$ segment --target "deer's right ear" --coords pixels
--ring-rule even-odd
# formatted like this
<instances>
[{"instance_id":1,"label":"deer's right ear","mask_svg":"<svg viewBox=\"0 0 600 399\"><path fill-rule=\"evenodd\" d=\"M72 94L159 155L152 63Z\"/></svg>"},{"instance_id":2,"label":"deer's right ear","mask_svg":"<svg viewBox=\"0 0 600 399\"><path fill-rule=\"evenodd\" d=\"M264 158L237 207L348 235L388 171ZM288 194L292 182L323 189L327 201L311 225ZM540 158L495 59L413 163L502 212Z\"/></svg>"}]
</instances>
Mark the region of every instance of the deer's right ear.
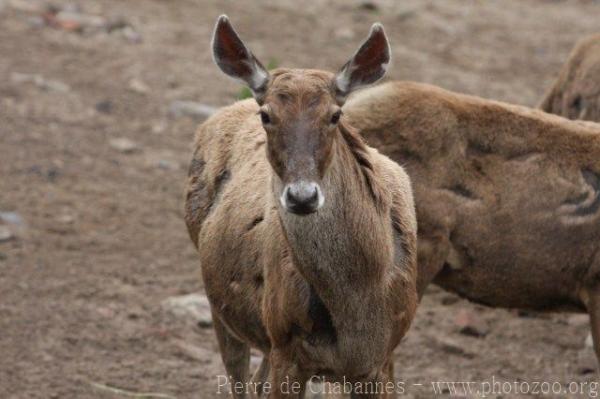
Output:
<instances>
[{"instance_id":1,"label":"deer's right ear","mask_svg":"<svg viewBox=\"0 0 600 399\"><path fill-rule=\"evenodd\" d=\"M255 97L259 103L261 98L265 91L269 80L269 73L244 44L235 31L226 15L221 15L218 19L215 28L212 41L213 58L215 62L223 72L229 76L242 81L251 89Z\"/></svg>"}]
</instances>

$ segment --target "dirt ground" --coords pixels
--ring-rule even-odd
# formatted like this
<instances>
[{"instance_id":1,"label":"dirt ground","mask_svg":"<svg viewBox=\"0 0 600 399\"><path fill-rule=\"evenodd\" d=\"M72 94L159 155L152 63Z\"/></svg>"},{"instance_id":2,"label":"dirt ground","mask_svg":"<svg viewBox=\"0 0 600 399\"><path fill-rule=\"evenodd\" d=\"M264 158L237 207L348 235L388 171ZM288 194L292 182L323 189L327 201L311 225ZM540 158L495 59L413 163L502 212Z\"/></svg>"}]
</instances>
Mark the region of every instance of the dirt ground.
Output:
<instances>
[{"instance_id":1,"label":"dirt ground","mask_svg":"<svg viewBox=\"0 0 600 399\"><path fill-rule=\"evenodd\" d=\"M0 399L128 397L96 384L137 392L155 392L178 398L218 398L216 375L224 373L212 330L169 316L160 306L164 298L202 291L198 262L182 220L183 189L193 132L200 119L169 113L173 100L190 100L217 107L233 102L240 91L239 85L223 76L211 60L209 41L216 16L225 12L260 59L285 66L337 69L349 57L374 21L383 21L392 42L393 64L388 77L432 83L450 89L535 107L577 39L600 29L600 1L427 1L417 0L364 2L319 0L300 5L297 1L101 0L76 1L52 0L55 10L49 13L45 0L0 0L0 210L5 216L0 226L13 237L0 238ZM584 341L589 331L585 315L557 315L482 308L433 287L421 304L415 323L397 353L397 378L407 382L407 398L448 397L434 394L430 381L549 381L567 388L569 383L594 380L596 365ZM56 10L89 16L87 21L58 20ZM460 332L465 320L477 331ZM555 397L588 397L584 394L563 394ZM514 393L487 397L520 397ZM113 20L110 30L101 24Z\"/></svg>"}]
</instances>

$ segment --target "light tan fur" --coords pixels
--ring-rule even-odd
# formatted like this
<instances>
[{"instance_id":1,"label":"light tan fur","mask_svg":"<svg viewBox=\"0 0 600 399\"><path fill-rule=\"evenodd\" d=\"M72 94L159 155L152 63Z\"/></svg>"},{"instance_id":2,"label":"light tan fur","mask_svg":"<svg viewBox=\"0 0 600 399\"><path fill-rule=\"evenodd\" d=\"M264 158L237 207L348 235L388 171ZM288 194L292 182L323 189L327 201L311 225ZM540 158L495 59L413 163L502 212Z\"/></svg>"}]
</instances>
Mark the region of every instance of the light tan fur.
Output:
<instances>
[{"instance_id":1,"label":"light tan fur","mask_svg":"<svg viewBox=\"0 0 600 399\"><path fill-rule=\"evenodd\" d=\"M255 100L246 100L222 109L201 126L196 137L187 190L186 221L192 239L198 248L206 291L212 307L226 368L237 370L233 380L247 381L248 346L263 350L271 364L270 380L275 388L286 376L302 384L313 375L325 375L335 379L344 376L353 381L393 381L392 352L408 329L416 308L416 223L410 183L402 168L366 145L343 118L333 137L331 162L322 183L326 198L323 208L308 216L291 215L280 208L274 188L279 184L267 157L267 137L257 114L259 107ZM312 94L334 75L319 71L281 70L273 72L274 80L286 74L285 85L276 86L294 98L302 97L298 93ZM268 89L266 96L275 95L276 90ZM274 388L273 397L281 395Z\"/></svg>"},{"instance_id":2,"label":"light tan fur","mask_svg":"<svg viewBox=\"0 0 600 399\"><path fill-rule=\"evenodd\" d=\"M557 79L549 90L540 104L542 110L572 119L580 119L594 121L600 121L600 33L583 39L576 44L567 61L562 68Z\"/></svg>"},{"instance_id":3,"label":"light tan fur","mask_svg":"<svg viewBox=\"0 0 600 399\"><path fill-rule=\"evenodd\" d=\"M419 228L418 249L420 295L431 281L474 301L493 306L555 310L559 309L586 310L591 314L596 350L599 354L600 311L599 307L600 257L600 124L572 121L536 110L454 93L424 84L396 82L365 90L349 100L345 109L347 117L369 143L402 165L407 171L413 183Z\"/></svg>"}]
</instances>

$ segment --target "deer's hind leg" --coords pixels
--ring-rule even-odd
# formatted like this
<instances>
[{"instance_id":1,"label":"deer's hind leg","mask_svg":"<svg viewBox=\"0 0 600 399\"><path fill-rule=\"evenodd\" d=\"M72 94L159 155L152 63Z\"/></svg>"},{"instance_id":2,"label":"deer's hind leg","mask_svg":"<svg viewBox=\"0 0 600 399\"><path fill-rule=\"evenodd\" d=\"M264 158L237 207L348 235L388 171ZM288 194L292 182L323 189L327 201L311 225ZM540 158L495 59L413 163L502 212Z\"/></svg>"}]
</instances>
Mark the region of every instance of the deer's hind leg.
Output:
<instances>
[{"instance_id":1,"label":"deer's hind leg","mask_svg":"<svg viewBox=\"0 0 600 399\"><path fill-rule=\"evenodd\" d=\"M213 311L213 323L217 338L222 358L232 389L232 397L238 399L243 399L247 398L249 393L246 388L249 377L250 349L249 345L241 341L229 332L217 315ZM245 388L237 390L235 385L243 386Z\"/></svg>"},{"instance_id":2,"label":"deer's hind leg","mask_svg":"<svg viewBox=\"0 0 600 399\"><path fill-rule=\"evenodd\" d=\"M593 342L594 349L596 356L598 365L600 365L600 289L596 288L595 290L586 290L587 302L587 307L590 318L591 331Z\"/></svg>"}]
</instances>

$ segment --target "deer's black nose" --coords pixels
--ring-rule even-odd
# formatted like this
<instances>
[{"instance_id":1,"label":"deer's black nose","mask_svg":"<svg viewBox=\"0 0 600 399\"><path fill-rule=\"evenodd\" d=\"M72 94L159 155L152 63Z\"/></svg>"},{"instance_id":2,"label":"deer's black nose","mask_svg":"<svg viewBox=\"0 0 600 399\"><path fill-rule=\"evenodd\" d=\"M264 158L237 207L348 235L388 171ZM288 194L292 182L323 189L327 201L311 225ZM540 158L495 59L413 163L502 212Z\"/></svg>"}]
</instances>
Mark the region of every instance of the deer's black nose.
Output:
<instances>
[{"instance_id":1,"label":"deer's black nose","mask_svg":"<svg viewBox=\"0 0 600 399\"><path fill-rule=\"evenodd\" d=\"M323 204L323 197L319 185L313 182L306 182L303 181L286 185L282 198L282 203L287 211L295 214L304 215L312 213L318 210Z\"/></svg>"}]
</instances>

